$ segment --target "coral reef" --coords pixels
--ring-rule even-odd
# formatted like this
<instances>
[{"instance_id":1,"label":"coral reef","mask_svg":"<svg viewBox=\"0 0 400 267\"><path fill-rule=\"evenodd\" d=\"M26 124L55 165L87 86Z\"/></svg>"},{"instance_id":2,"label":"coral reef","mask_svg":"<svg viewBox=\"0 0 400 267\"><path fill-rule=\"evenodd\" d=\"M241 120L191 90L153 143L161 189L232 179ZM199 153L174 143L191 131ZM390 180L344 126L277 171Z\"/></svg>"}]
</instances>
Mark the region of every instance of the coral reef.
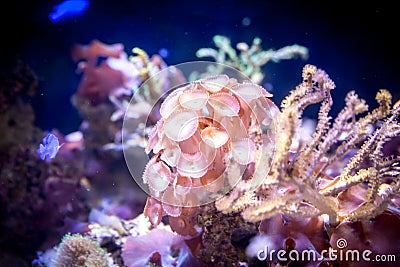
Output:
<instances>
[{"instance_id":1,"label":"coral reef","mask_svg":"<svg viewBox=\"0 0 400 267\"><path fill-rule=\"evenodd\" d=\"M248 82L238 83L236 79L230 79L225 75L220 75L190 83L174 91L165 98L160 108L161 120L155 125L150 133L146 152L153 154L144 171L143 180L148 185L152 197L156 198L161 202L147 202L153 206L148 208L150 220L156 224L163 215L178 217L183 213L181 206L188 208L208 203L216 199L220 195L227 193L240 179L246 165L255 164L256 168L261 164L259 158L261 154L269 153L273 150L272 117L270 110L274 108L273 103L268 99L271 95L255 84ZM262 130L265 134L263 138L259 138ZM233 172L237 168L237 173Z\"/></svg>"},{"instance_id":2,"label":"coral reef","mask_svg":"<svg viewBox=\"0 0 400 267\"><path fill-rule=\"evenodd\" d=\"M3 58L0 67L0 102L1 112L5 111L13 105L16 101L20 101L21 98L26 99L34 95L36 91L38 84L38 78L35 72L24 62L20 59L10 58L5 57L7 58Z\"/></svg>"},{"instance_id":3,"label":"coral reef","mask_svg":"<svg viewBox=\"0 0 400 267\"><path fill-rule=\"evenodd\" d=\"M156 227L166 215L171 229L177 233L188 238L195 245L192 253L197 256L205 266L239 266L239 260L243 261L246 257L243 246L238 251L232 243L233 233L237 236L257 227L243 221L239 213L234 218L215 211L212 202L229 192L243 177L247 177L252 169L259 168L253 187L256 187L257 179L261 179L269 164L266 155L274 153L274 134L273 117L278 110L269 98L271 95L261 87L248 80L241 82L226 75L218 75L192 82L173 91L164 99L160 107L161 120L150 131L146 152L152 155L143 173L143 181L149 188L150 195L146 203L144 213ZM225 253L220 255L221 248ZM241 250L240 260L238 254Z\"/></svg>"},{"instance_id":4,"label":"coral reef","mask_svg":"<svg viewBox=\"0 0 400 267\"><path fill-rule=\"evenodd\" d=\"M83 220L88 211L86 189L82 184L83 170L79 162L79 152L73 150L67 145L60 150L57 157L48 161L42 161L37 151L38 145L46 133L34 125L34 113L27 97L35 93L37 84L36 76L28 66L19 60L12 60L1 63L8 64L2 72L1 87L1 98L6 108L0 111L1 132L0 137L0 167L0 226L2 230L0 234L0 244L1 258L17 257L20 262L32 261L36 251L55 244L59 238L68 231L82 232L85 225L78 225L79 221ZM55 130L53 134L62 137ZM10 75L6 70L11 71ZM11 243L10 240L17 240ZM64 164L68 160L69 164ZM12 263L7 263L12 267Z\"/></svg>"},{"instance_id":5,"label":"coral reef","mask_svg":"<svg viewBox=\"0 0 400 267\"><path fill-rule=\"evenodd\" d=\"M217 211L213 205L205 205L198 216L198 224L201 225L203 230L201 236L201 246L198 252L198 256L203 264L206 266L242 266L242 263L247 262L248 258L245 252L245 248L249 245L249 240L257 234L258 230L254 223L245 222L239 213L227 215Z\"/></svg>"},{"instance_id":6,"label":"coral reef","mask_svg":"<svg viewBox=\"0 0 400 267\"><path fill-rule=\"evenodd\" d=\"M262 50L260 38L255 38L251 46L240 42L234 49L227 37L219 35L213 39L217 49L203 48L196 53L199 58L212 57L216 62L208 62L207 68L186 73L182 66L168 66L159 55L150 56L138 46L132 49L133 55L127 55L122 44L106 44L96 39L87 45L74 44L71 54L81 80L71 102L81 115L82 123L76 132L64 135L56 130L45 132L34 126L34 111L26 99L34 93L37 83L35 73L21 62L13 63L0 81L0 147L1 181L0 198L0 255L5 264L27 266L29 261L36 267L81 266L132 267L137 266L328 266L373 266L370 262L332 258L326 252L334 250L347 254L355 251L370 251L370 257L385 255L400 258L400 244L389 240L399 240L400 212L399 102L392 104L392 95L383 88L376 93L377 107L368 112L368 104L353 91L348 93L342 110L332 119L332 92L336 85L323 70L308 64L304 66L301 83L289 93L279 106L274 103L271 94L260 85L264 78L263 66L268 63L299 57L306 59L309 50L296 44L276 50ZM51 159L41 160L37 147L48 133L59 141ZM316 122L303 117L304 110L315 103L320 106ZM267 255L267 249L298 257L288 259L279 254ZM234 77L224 72L230 68L243 74ZM313 258L300 259L304 252ZM139 177L136 185L130 175ZM396 266L395 262L387 262L385 266ZM9 247L10 239L19 240ZM129 173L131 163L135 173Z\"/></svg>"},{"instance_id":7,"label":"coral reef","mask_svg":"<svg viewBox=\"0 0 400 267\"><path fill-rule=\"evenodd\" d=\"M144 212L156 226L164 215L168 215L171 226L177 233L185 235L197 227L201 228L202 242L198 257L209 264L219 265L223 262L230 262L229 266L236 266L238 252L232 245L232 232L226 229L226 221L234 222L239 212L245 221L260 226L260 233L255 240L263 240L271 249L302 252L307 249L314 251L316 258L323 257L319 262L314 259L306 260L301 264L337 264L336 260L321 256L321 252L335 246L337 235L344 233L345 225L356 222L365 223L369 220L385 221L389 218L398 218L399 156L383 154L383 146L400 132L398 120L400 104L391 105L391 94L382 88L376 95L378 106L366 115L360 115L369 108L364 100L358 98L354 91L349 92L345 100L345 106L331 124L329 112L333 103L330 91L335 88L335 84L324 71L312 65L306 65L303 70L303 82L298 86L283 100L280 110L268 99L269 95L263 88L251 83L239 83L222 75L201 79L174 91L165 99L160 108L162 118L149 134L148 153L153 153L142 178L149 186L152 197L147 202ZM193 211L196 202L206 195L192 192L201 187L214 193L222 191L230 181L234 186L229 193L216 200L215 207L227 216L220 217L213 208L205 208L210 214ZM298 136L302 128L302 113L307 106L321 102L315 129L308 143ZM206 148L210 143L213 148L221 148L219 156L208 161ZM375 255L379 252L398 256L400 250L396 247L385 250L370 249ZM283 261L273 257L269 263L292 266L302 261ZM192 215L199 218L216 217L212 228L203 220L192 220ZM237 115L244 130L242 135L233 118ZM243 146L234 146L238 140L252 140ZM197 153L198 157L186 166L184 162ZM223 248L225 257L216 257L214 253ZM257 112L257 106L263 106L262 110L269 110L267 115ZM212 189L204 179L215 173L211 180ZM200 201L196 203L206 207L214 204ZM211 101L218 96L218 110ZM267 101L268 105L256 104L259 99ZM211 125L215 132L208 136L208 129ZM364 233L363 228L357 228L360 236ZM190 206L192 211L188 214L184 210ZM233 222L231 228L242 228ZM341 238L352 238L350 232ZM212 239L206 238L211 231Z\"/></svg>"},{"instance_id":8,"label":"coral reef","mask_svg":"<svg viewBox=\"0 0 400 267\"><path fill-rule=\"evenodd\" d=\"M384 156L382 148L386 142L399 134L398 116L400 108L399 104L391 105L391 94L386 90L380 90L376 96L378 107L364 116L359 115L367 110L369 106L352 91L347 94L345 106L331 125L328 113L332 104L330 92L334 88L334 84L325 72L311 65L305 65L303 72L303 82L284 99L281 112L276 117L276 128L281 133L275 137L276 149L269 172L262 184L256 190L248 191L250 180L241 182L227 195L216 201L216 208L224 213L241 212L245 221L263 223L267 221L276 220L268 229L279 229L279 221L285 221L282 233L289 227L287 221L292 222L296 218L302 218L296 223L301 223L307 218L317 218L321 216L325 221L325 226L319 230L326 232L330 245L334 246L338 235L346 239L351 239L354 231L345 232L346 225L355 225L350 222L370 224L368 220L386 221L390 217L395 224L398 220L398 199L400 177L398 156ZM301 114L308 105L321 102L317 125L310 142L297 144L292 146L294 138L301 125ZM312 239L321 234L308 234L306 240L295 238L292 249L302 250L302 244L315 243ZM381 252L398 256L400 250L398 246ZM282 236L272 235L276 242L289 242ZM352 229L357 232L356 237L366 234L362 227ZM347 262L340 266L352 266ZM274 258L273 263L279 262ZM269 246L276 249L280 247ZM367 242L371 242L372 236Z\"/></svg>"}]
</instances>

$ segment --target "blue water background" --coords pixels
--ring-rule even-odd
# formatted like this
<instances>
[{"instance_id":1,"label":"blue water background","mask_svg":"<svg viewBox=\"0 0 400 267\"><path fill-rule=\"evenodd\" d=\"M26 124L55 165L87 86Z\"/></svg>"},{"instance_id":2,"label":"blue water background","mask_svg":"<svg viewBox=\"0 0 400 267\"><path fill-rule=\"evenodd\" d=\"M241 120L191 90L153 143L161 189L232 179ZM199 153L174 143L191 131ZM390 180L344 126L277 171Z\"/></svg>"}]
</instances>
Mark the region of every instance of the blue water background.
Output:
<instances>
[{"instance_id":1,"label":"blue water background","mask_svg":"<svg viewBox=\"0 0 400 267\"><path fill-rule=\"evenodd\" d=\"M310 58L306 61L298 59L266 64L264 69L266 73L265 82L273 85L274 100L279 103L288 92L301 81L301 71L304 64L311 63L327 71L337 86L333 96L335 104L332 113L337 112L342 106L346 91L356 90L360 96L366 98L371 107L375 106L374 95L379 88L387 88L393 93L395 99L399 99L399 54L395 37L398 27L398 9L389 1L382 1L350 5L348 1L206 1L111 1L91 0L88 8L80 15L53 23L48 17L54 6L62 1L44 1L13 1L4 9L1 24L3 36L2 56L16 55L21 58L35 70L39 78L39 84L36 96L31 100L36 112L36 124L44 130L58 129L65 134L77 130L82 120L70 101L71 95L76 92L81 77L75 73L76 65L70 57L70 46L75 43L87 44L94 39L110 44L123 43L128 54L134 46L141 47L151 55L163 48L168 50L167 64L171 65L196 60L195 52L201 47L213 47L212 37L217 34L225 35L231 38L233 44L243 41L249 43L257 36L261 38L263 47L277 49L287 45L298 44L309 48Z\"/></svg>"}]
</instances>

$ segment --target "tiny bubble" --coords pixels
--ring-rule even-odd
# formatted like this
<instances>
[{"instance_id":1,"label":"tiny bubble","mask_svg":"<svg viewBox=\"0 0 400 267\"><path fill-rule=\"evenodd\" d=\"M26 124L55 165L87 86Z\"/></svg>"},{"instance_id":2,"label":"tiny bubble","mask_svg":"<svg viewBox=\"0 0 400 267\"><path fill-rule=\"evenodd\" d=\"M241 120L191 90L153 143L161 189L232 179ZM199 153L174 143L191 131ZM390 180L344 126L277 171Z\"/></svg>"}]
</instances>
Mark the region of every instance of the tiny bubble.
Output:
<instances>
[{"instance_id":1,"label":"tiny bubble","mask_svg":"<svg viewBox=\"0 0 400 267\"><path fill-rule=\"evenodd\" d=\"M263 87L269 92L273 92L274 90L273 85L270 83L267 82L263 84Z\"/></svg>"},{"instance_id":2,"label":"tiny bubble","mask_svg":"<svg viewBox=\"0 0 400 267\"><path fill-rule=\"evenodd\" d=\"M246 27L250 25L251 23L251 19L248 17L244 17L242 20L242 25Z\"/></svg>"},{"instance_id":3,"label":"tiny bubble","mask_svg":"<svg viewBox=\"0 0 400 267\"><path fill-rule=\"evenodd\" d=\"M159 48L158 54L163 58L167 58L169 54L169 51L165 48L161 48L160 50Z\"/></svg>"}]
</instances>

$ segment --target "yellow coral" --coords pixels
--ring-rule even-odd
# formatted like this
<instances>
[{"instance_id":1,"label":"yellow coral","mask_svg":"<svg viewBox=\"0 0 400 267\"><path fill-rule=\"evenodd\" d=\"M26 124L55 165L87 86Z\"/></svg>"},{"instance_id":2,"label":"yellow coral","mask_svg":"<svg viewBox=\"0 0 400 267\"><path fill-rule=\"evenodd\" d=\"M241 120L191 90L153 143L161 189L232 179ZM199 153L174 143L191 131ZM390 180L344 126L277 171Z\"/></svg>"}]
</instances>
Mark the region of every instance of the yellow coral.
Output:
<instances>
[{"instance_id":1,"label":"yellow coral","mask_svg":"<svg viewBox=\"0 0 400 267\"><path fill-rule=\"evenodd\" d=\"M356 117L369 109L363 99L359 99L353 91L349 92L345 100L345 106L339 113L332 124L330 120L329 113L332 103L330 92L335 86L326 73L312 65L306 65L303 69L302 77L303 81L282 101L281 112L275 117L276 129L280 132L276 136L276 149L271 168L262 186L258 187L254 192L248 193L249 186L246 182L242 182L225 197L217 201L216 207L223 212L240 211L245 219L251 221L259 221L270 217L278 213L284 213L304 217L311 217L322 214L328 215L330 225L337 225L341 220L348 219L353 221L372 218L380 214L389 206L391 201L399 192L400 178L399 157L385 158L382 151L383 146L387 141L400 134L400 125L398 121L400 110L400 105L391 106L391 95L388 90L380 89L376 96L379 106L371 112L362 117ZM301 124L301 115L306 107L316 103L320 103L317 126L310 143L299 145L296 152L291 150L292 141ZM349 188L361 184L368 185L365 196L364 203L354 210L342 211L339 217L339 196ZM354 148L358 148L357 153L348 161L343 170L336 170L335 164L341 161L345 162L347 156ZM361 165L367 158L373 163L365 168ZM371 133L372 128L376 129Z\"/></svg>"}]
</instances>

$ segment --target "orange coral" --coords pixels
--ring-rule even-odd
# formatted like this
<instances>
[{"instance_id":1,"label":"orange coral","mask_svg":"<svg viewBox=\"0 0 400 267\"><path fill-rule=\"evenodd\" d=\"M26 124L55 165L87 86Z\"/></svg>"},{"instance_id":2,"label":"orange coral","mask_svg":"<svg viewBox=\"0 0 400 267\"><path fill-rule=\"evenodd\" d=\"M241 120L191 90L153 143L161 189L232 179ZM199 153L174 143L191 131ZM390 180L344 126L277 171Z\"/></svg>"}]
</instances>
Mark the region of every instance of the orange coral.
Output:
<instances>
[{"instance_id":1,"label":"orange coral","mask_svg":"<svg viewBox=\"0 0 400 267\"><path fill-rule=\"evenodd\" d=\"M124 80L123 73L120 71L112 68L104 61L99 64L98 60L100 57L107 58L109 57L118 58L124 50L124 46L121 44L108 45L97 40L93 40L89 45L82 45L76 44L71 47L71 55L74 62L79 62L77 69L77 73L84 73L78 88L78 95L82 96L90 100L95 105L102 102L115 90L124 86Z\"/></svg>"}]
</instances>

